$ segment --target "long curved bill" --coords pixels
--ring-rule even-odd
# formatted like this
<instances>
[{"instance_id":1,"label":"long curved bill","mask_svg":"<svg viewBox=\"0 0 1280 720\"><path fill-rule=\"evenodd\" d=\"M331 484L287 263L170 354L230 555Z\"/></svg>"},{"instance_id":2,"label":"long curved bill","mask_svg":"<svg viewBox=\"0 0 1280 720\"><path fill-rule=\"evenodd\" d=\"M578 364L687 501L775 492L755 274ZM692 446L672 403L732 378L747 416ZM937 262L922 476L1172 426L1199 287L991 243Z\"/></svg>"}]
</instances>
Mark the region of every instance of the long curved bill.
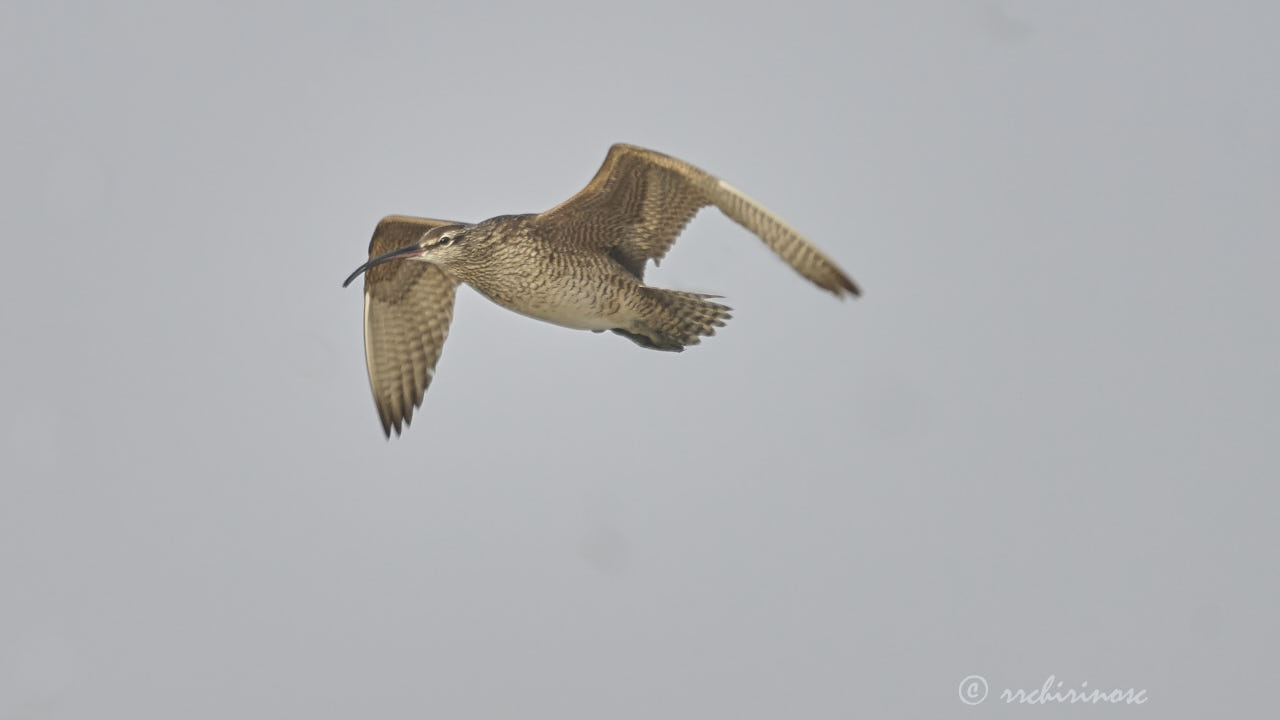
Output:
<instances>
[{"instance_id":1,"label":"long curved bill","mask_svg":"<svg viewBox=\"0 0 1280 720\"><path fill-rule=\"evenodd\" d=\"M342 285L345 288L357 277L371 268L380 264L393 260L417 256L421 254L423 250L421 244L415 244L410 246L389 252L372 258L360 266L346 278Z\"/></svg>"}]
</instances>

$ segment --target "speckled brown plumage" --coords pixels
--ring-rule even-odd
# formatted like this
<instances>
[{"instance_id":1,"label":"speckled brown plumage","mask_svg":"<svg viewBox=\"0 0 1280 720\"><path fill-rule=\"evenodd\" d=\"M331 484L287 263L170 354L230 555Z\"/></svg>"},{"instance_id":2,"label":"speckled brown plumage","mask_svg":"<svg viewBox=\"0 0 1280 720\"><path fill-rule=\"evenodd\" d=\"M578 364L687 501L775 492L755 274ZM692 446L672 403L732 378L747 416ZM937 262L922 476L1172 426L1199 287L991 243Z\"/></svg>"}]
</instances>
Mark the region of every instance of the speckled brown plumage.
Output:
<instances>
[{"instance_id":1,"label":"speckled brown plumage","mask_svg":"<svg viewBox=\"0 0 1280 720\"><path fill-rule=\"evenodd\" d=\"M729 317L729 309L704 295L653 288L642 282L647 261L659 262L698 210L711 204L752 232L801 275L839 297L860 294L852 280L797 231L756 202L719 179L683 161L649 150L622 144L612 146L602 167L583 190L559 206L540 214L500 216L475 224L392 216L380 221L370 244L370 260L349 277L347 282L366 269L365 339L370 381L384 431L400 433L422 401L447 335L457 283L466 283L498 304L535 318L573 328L614 331L647 348L678 351L715 332Z\"/></svg>"}]
</instances>

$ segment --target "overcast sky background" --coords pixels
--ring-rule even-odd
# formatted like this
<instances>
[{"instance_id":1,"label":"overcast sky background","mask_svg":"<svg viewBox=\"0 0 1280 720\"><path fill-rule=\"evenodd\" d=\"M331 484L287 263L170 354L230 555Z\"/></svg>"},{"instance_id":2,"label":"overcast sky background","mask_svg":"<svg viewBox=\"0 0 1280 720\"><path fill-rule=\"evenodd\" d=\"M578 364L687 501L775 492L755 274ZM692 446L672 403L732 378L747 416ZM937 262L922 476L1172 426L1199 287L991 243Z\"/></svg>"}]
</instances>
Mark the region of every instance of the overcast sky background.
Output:
<instances>
[{"instance_id":1,"label":"overcast sky background","mask_svg":"<svg viewBox=\"0 0 1280 720\"><path fill-rule=\"evenodd\" d=\"M466 718L1255 717L1275 713L1278 619L1280 337L1275 286L1280 260L1280 11L1274 3L1059 2L681 3L632 4L5 3L0 11L0 168L6 267L0 310L0 718ZM682 354L647 352L621 338L558 328L513 314L464 289L434 385L403 439L384 441L364 374L360 289L338 284L363 259L374 222L389 212L464 220L548 209L584 186L616 140L652 147L698 164L757 198L815 240L865 288L863 300L840 303L809 285L717 211L699 215L650 282L726 295L736 317L716 336ZM1007 707L1001 689L1037 689L1052 674L1067 687L1146 689L1145 707ZM961 703L957 686L971 674L985 675L992 695L976 710Z\"/></svg>"}]
</instances>

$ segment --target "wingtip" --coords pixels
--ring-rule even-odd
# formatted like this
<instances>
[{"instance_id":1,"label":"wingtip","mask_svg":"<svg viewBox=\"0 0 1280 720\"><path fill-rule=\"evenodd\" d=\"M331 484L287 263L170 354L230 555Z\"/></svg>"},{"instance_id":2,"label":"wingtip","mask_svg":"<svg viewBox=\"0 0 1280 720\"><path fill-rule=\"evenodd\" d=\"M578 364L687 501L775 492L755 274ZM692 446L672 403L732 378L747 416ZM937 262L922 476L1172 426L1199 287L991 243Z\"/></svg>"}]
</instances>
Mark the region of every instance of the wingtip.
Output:
<instances>
[{"instance_id":1,"label":"wingtip","mask_svg":"<svg viewBox=\"0 0 1280 720\"><path fill-rule=\"evenodd\" d=\"M393 429L396 438L401 437L403 433L410 423L410 418L405 416L396 416L389 414L379 416L380 418L385 437L388 441L392 439L392 433Z\"/></svg>"},{"instance_id":2,"label":"wingtip","mask_svg":"<svg viewBox=\"0 0 1280 720\"><path fill-rule=\"evenodd\" d=\"M379 407L379 417L384 434L384 436L388 441L392 439L392 433L393 429L396 437L400 437L402 433L403 425L406 424L403 418L396 416L391 408Z\"/></svg>"},{"instance_id":3,"label":"wingtip","mask_svg":"<svg viewBox=\"0 0 1280 720\"><path fill-rule=\"evenodd\" d=\"M861 297L862 292L859 286L850 278L840 272L838 285L831 290L838 297L843 299L846 293L856 299Z\"/></svg>"},{"instance_id":4,"label":"wingtip","mask_svg":"<svg viewBox=\"0 0 1280 720\"><path fill-rule=\"evenodd\" d=\"M838 299L845 300L848 296L856 300L862 296L861 290L857 285L847 278L842 277L834 281L820 282L815 282L820 288L829 292Z\"/></svg>"}]
</instances>

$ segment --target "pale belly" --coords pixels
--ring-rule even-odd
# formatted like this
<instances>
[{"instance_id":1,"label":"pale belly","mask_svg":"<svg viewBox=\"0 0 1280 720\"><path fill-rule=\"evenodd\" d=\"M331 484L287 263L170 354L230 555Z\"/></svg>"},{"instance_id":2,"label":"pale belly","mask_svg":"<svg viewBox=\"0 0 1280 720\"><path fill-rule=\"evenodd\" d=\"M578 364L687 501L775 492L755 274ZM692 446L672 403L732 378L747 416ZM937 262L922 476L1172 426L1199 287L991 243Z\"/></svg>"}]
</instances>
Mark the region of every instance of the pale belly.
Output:
<instances>
[{"instance_id":1,"label":"pale belly","mask_svg":"<svg viewBox=\"0 0 1280 720\"><path fill-rule=\"evenodd\" d=\"M524 307L506 306L513 310L533 318L572 329L595 330L608 330L622 325L616 315L606 315L593 308L579 306L569 303L554 304Z\"/></svg>"},{"instance_id":2,"label":"pale belly","mask_svg":"<svg viewBox=\"0 0 1280 720\"><path fill-rule=\"evenodd\" d=\"M585 279L576 273L559 274L544 267L541 272L517 273L507 275L500 284L495 286L485 282L471 283L475 289L496 303L526 316L568 328L588 330L605 330L629 326L633 315L631 297L641 287L633 280L618 276L602 279L597 275Z\"/></svg>"}]
</instances>

